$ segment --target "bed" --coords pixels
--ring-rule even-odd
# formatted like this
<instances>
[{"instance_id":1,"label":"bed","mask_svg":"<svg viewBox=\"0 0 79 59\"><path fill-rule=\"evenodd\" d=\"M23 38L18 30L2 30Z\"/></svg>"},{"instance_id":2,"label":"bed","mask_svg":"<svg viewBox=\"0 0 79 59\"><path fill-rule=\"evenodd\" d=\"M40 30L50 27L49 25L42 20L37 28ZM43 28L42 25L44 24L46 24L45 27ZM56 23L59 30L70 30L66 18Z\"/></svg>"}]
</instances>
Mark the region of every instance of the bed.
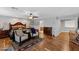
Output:
<instances>
[{"instance_id":1,"label":"bed","mask_svg":"<svg viewBox=\"0 0 79 59\"><path fill-rule=\"evenodd\" d=\"M20 23L22 22L18 22L14 24L9 23L10 27L10 38L15 42L20 44L18 45L21 45L23 41L29 40L28 39L28 34L24 33L23 32L24 29L26 29L26 24Z\"/></svg>"}]
</instances>

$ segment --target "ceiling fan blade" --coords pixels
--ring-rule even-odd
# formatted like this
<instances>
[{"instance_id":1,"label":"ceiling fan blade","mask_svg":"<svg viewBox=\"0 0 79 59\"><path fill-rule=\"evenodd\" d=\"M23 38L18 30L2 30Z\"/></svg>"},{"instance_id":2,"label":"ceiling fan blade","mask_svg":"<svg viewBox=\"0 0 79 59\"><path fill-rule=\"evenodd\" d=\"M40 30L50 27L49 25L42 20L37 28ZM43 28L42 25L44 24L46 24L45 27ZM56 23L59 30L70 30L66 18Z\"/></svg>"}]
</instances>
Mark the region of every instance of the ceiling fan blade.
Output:
<instances>
[{"instance_id":1,"label":"ceiling fan blade","mask_svg":"<svg viewBox=\"0 0 79 59\"><path fill-rule=\"evenodd\" d=\"M38 16L33 16L33 18L38 18Z\"/></svg>"}]
</instances>

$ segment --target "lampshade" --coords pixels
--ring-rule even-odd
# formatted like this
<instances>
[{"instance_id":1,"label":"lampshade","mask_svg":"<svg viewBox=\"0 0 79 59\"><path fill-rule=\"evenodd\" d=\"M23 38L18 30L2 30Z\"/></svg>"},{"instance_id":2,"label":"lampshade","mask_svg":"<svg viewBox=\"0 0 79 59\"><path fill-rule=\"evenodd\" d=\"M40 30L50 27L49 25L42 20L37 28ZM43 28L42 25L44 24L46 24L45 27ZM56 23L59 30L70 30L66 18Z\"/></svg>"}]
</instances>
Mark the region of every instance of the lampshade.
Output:
<instances>
[{"instance_id":1,"label":"lampshade","mask_svg":"<svg viewBox=\"0 0 79 59\"><path fill-rule=\"evenodd\" d=\"M33 16L31 12L30 15L29 14L28 19L33 19Z\"/></svg>"},{"instance_id":2,"label":"lampshade","mask_svg":"<svg viewBox=\"0 0 79 59\"><path fill-rule=\"evenodd\" d=\"M33 16L30 16L27 18L32 19L33 19Z\"/></svg>"}]
</instances>

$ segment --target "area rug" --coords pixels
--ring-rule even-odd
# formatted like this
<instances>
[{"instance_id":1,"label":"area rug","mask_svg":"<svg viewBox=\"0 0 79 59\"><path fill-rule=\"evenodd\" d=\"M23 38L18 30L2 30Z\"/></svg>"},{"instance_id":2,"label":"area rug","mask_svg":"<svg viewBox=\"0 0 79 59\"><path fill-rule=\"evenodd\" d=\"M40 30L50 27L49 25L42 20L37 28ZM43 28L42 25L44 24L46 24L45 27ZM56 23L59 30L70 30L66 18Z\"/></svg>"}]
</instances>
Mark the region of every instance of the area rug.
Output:
<instances>
[{"instance_id":1,"label":"area rug","mask_svg":"<svg viewBox=\"0 0 79 59\"><path fill-rule=\"evenodd\" d=\"M79 41L77 41L76 39L71 41L74 42L72 43L79 45Z\"/></svg>"},{"instance_id":2,"label":"area rug","mask_svg":"<svg viewBox=\"0 0 79 59\"><path fill-rule=\"evenodd\" d=\"M14 44L14 47L16 51L26 51L27 49L32 47L42 41L42 39L38 38L34 38L36 39L30 39L30 40L25 42L22 46L18 46L17 44Z\"/></svg>"}]
</instances>

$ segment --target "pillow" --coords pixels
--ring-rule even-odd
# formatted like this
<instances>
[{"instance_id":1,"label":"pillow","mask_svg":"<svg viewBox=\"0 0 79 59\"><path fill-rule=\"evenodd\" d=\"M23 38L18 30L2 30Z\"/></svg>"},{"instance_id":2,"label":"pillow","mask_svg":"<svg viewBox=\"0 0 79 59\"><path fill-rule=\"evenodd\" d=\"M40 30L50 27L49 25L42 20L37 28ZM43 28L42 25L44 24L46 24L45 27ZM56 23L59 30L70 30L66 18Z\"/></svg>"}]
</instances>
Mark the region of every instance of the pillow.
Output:
<instances>
[{"instance_id":1,"label":"pillow","mask_svg":"<svg viewBox=\"0 0 79 59\"><path fill-rule=\"evenodd\" d=\"M19 29L15 31L16 33L16 35L21 36L25 35L23 34L22 30Z\"/></svg>"},{"instance_id":2,"label":"pillow","mask_svg":"<svg viewBox=\"0 0 79 59\"><path fill-rule=\"evenodd\" d=\"M31 30L29 29L27 29L26 32L31 32Z\"/></svg>"}]
</instances>

